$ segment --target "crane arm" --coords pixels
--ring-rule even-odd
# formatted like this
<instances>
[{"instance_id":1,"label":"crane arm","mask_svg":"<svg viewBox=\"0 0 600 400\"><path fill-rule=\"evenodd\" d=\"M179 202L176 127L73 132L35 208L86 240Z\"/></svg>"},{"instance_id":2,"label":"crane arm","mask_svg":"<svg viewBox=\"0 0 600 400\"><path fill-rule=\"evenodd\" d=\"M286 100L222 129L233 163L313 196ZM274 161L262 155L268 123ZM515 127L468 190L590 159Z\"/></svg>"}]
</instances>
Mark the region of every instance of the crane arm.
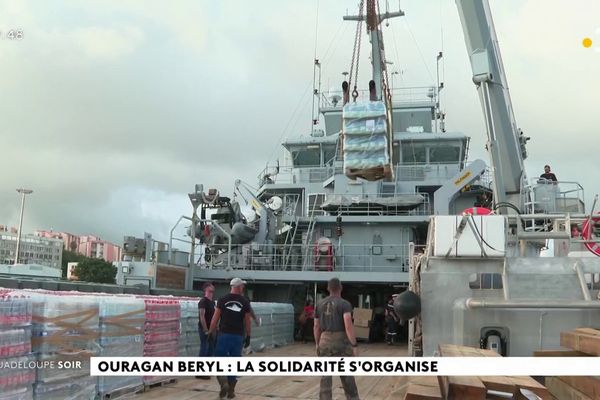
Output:
<instances>
[{"instance_id":1,"label":"crane arm","mask_svg":"<svg viewBox=\"0 0 600 400\"><path fill-rule=\"evenodd\" d=\"M522 191L525 186L526 176L524 169L524 160L526 156L525 145L528 140L517 127L495 30L488 0L456 0L467 48L470 58L473 75L473 81L476 85L485 118L487 134L487 149L490 156L492 168L494 194L496 203L509 202L520 208L522 200Z\"/></svg>"}]
</instances>

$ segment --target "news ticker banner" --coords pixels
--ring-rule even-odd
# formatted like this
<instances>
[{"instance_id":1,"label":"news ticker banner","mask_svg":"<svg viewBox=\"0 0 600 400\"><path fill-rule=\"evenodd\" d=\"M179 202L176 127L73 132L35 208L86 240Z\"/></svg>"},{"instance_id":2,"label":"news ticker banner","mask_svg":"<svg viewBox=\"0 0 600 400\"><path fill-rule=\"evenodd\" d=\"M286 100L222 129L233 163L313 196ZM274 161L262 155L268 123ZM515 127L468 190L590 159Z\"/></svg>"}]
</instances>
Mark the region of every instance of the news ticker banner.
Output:
<instances>
[{"instance_id":1,"label":"news ticker banner","mask_svg":"<svg viewBox=\"0 0 600 400\"><path fill-rule=\"evenodd\" d=\"M213 357L209 358L195 357L91 357L90 371L92 376L134 376L139 375L168 376L222 375L253 376L267 375L272 376L328 376L349 375L396 376L400 375L461 376L585 376L594 375L594 371L600 371L600 357L421 357L417 358L405 357Z\"/></svg>"}]
</instances>

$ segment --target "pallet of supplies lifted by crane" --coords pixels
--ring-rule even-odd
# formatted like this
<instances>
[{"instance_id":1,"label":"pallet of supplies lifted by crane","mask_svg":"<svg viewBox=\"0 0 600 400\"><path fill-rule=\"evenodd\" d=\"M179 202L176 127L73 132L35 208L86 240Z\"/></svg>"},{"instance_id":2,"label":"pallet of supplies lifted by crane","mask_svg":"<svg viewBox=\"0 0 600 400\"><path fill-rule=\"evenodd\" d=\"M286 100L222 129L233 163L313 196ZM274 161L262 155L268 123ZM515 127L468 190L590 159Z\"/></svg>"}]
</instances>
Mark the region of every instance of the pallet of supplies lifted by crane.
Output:
<instances>
[{"instance_id":1,"label":"pallet of supplies lifted by crane","mask_svg":"<svg viewBox=\"0 0 600 400\"><path fill-rule=\"evenodd\" d=\"M388 121L387 107L383 101L366 101L362 102L348 102L343 109L343 154L345 174L352 179L361 178L371 181L392 177L391 158L391 149L389 137L390 127Z\"/></svg>"},{"instance_id":2,"label":"pallet of supplies lifted by crane","mask_svg":"<svg viewBox=\"0 0 600 400\"><path fill-rule=\"evenodd\" d=\"M392 156L393 131L391 114L392 110L391 94L385 61L380 24L385 19L404 15L403 11L379 13L377 2L373 0L366 0L366 16L365 12L365 0L361 0L358 15L352 16L345 16L343 20L350 20L357 21L354 46L348 81L343 83L343 104L342 151L346 176L353 180L360 178L370 181L385 179L389 180L393 179ZM371 40L371 58L373 69L373 74L369 84L368 100L357 101L359 94L357 87L360 59L361 37L362 22L366 22L367 32ZM353 86L352 101L350 103L350 90Z\"/></svg>"}]
</instances>

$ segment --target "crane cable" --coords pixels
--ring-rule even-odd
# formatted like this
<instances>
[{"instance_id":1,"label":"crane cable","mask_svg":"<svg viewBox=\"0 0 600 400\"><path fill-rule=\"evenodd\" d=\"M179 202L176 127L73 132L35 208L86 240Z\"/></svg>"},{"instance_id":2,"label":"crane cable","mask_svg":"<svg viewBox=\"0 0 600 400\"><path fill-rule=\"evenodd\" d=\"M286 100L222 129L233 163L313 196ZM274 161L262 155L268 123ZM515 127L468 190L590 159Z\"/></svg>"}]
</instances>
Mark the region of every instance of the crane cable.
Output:
<instances>
[{"instance_id":1,"label":"crane cable","mask_svg":"<svg viewBox=\"0 0 600 400\"><path fill-rule=\"evenodd\" d=\"M361 0L359 6L359 10L357 26L353 50L352 58L349 75L349 79L348 86L351 87L354 71L354 85L352 93L353 101L355 102L358 95L357 84L358 78L359 64L360 58L361 36L362 38L361 31L364 13L364 0ZM354 68L356 64L356 70Z\"/></svg>"},{"instance_id":2,"label":"crane cable","mask_svg":"<svg viewBox=\"0 0 600 400\"><path fill-rule=\"evenodd\" d=\"M383 79L382 86L382 99L390 100L385 102L388 107L391 106L391 93L389 85L389 80L387 67L386 60L382 56L382 64L384 73L382 79ZM381 20L379 20L377 24L376 29L378 29L378 33L380 37L380 42L383 43L383 29L380 29ZM381 14L379 4L379 0L375 0L376 5L377 9L377 19ZM381 52L381 48L377 50Z\"/></svg>"}]
</instances>

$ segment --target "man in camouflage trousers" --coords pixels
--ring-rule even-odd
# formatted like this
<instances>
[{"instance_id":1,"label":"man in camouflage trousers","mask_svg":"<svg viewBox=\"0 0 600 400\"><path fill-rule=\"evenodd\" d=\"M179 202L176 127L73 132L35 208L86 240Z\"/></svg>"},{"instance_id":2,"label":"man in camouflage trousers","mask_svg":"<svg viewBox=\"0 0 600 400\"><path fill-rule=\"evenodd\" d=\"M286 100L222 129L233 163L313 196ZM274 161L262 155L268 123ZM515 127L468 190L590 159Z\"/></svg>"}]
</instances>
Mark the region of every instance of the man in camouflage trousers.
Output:
<instances>
[{"instance_id":1,"label":"man in camouflage trousers","mask_svg":"<svg viewBox=\"0 0 600 400\"><path fill-rule=\"evenodd\" d=\"M315 311L314 326L313 331L316 345L317 355L321 357L337 357L358 356L358 350L352 320L352 307L349 302L341 298L342 286L339 278L331 278L328 283L328 290L330 295L318 303ZM358 390L353 376L340 376L347 400L359 400ZM320 386L319 400L332 400L332 376L322 376Z\"/></svg>"}]
</instances>

